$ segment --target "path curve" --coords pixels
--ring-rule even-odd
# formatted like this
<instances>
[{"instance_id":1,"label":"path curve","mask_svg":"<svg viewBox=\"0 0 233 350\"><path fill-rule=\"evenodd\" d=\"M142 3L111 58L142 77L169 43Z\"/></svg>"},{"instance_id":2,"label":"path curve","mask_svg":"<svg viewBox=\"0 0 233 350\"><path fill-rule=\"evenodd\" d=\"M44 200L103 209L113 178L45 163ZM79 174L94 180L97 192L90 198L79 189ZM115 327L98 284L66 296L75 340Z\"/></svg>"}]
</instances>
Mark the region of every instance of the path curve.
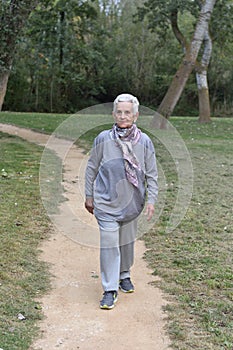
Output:
<instances>
[{"instance_id":1,"label":"path curve","mask_svg":"<svg viewBox=\"0 0 233 350\"><path fill-rule=\"evenodd\" d=\"M162 309L166 304L160 289L154 287L149 283L156 279L149 270L143 257L145 247L143 241L137 241L135 247L135 261L132 271L132 278L136 288L135 293L131 294L120 293L116 307L109 311L99 310L99 303L102 293L101 282L99 277L99 249L83 246L68 238L57 230L41 246L41 259L51 264L52 284L52 290L40 300L45 318L39 323L40 331L40 338L35 341L30 350L51 350L55 349L68 350L88 350L92 349L111 350L126 350L130 349L139 350L143 349L150 350L172 350L169 346L170 342L165 330L166 324L166 315ZM83 198L78 198L77 183L76 185L77 168L86 156L76 146L72 146L64 164L64 184L69 205L82 216L88 214L83 207ZM28 141L44 146L50 136L0 122L0 131L18 136ZM96 234L98 228L94 221L93 226L89 225L86 234ZM92 215L88 219L93 220Z\"/></svg>"}]
</instances>

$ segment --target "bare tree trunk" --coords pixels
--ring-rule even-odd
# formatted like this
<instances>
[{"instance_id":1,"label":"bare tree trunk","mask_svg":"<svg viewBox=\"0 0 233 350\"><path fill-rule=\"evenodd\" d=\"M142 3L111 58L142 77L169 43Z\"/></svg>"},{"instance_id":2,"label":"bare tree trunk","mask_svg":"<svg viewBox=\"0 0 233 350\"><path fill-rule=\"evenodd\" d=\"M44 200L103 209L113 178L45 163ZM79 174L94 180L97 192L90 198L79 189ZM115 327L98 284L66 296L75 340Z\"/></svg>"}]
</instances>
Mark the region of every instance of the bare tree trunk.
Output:
<instances>
[{"instance_id":1,"label":"bare tree trunk","mask_svg":"<svg viewBox=\"0 0 233 350\"><path fill-rule=\"evenodd\" d=\"M39 85L38 76L36 79L35 96L36 94L35 105L35 110L38 111L39 99Z\"/></svg>"},{"instance_id":2,"label":"bare tree trunk","mask_svg":"<svg viewBox=\"0 0 233 350\"><path fill-rule=\"evenodd\" d=\"M197 81L198 89L199 109L199 119L198 121L202 123L209 122L211 121L210 114L210 110L209 91L208 86L206 86L207 82L207 78L205 74L203 74L198 77L197 76L198 82Z\"/></svg>"},{"instance_id":3,"label":"bare tree trunk","mask_svg":"<svg viewBox=\"0 0 233 350\"><path fill-rule=\"evenodd\" d=\"M5 96L6 93L8 80L10 73L9 71L4 71L0 73L0 110L1 112Z\"/></svg>"},{"instance_id":4,"label":"bare tree trunk","mask_svg":"<svg viewBox=\"0 0 233 350\"><path fill-rule=\"evenodd\" d=\"M158 109L158 113L160 113L164 118L168 119L172 113L182 93L188 79L194 67L194 62L190 59L188 60L183 62L180 66L173 79L167 92Z\"/></svg>"},{"instance_id":5,"label":"bare tree trunk","mask_svg":"<svg viewBox=\"0 0 233 350\"><path fill-rule=\"evenodd\" d=\"M165 118L169 118L173 111L182 93L188 79L191 73L195 66L197 57L205 34L208 28L208 24L215 4L216 0L206 0L202 6L196 26L194 34L189 47L188 47L184 57L183 61L174 77L168 90L157 111L165 117Z\"/></svg>"},{"instance_id":6,"label":"bare tree trunk","mask_svg":"<svg viewBox=\"0 0 233 350\"><path fill-rule=\"evenodd\" d=\"M204 37L203 43L204 45L204 49L200 65L196 67L196 78L198 91L199 103L199 122L210 122L211 120L210 102L209 95L209 90L208 86L207 73L210 60L212 52L212 41L209 34L208 29L207 29L205 34Z\"/></svg>"},{"instance_id":7,"label":"bare tree trunk","mask_svg":"<svg viewBox=\"0 0 233 350\"><path fill-rule=\"evenodd\" d=\"M200 65L196 60L196 79L198 92L199 110L199 122L210 122L210 107L209 92L207 76L208 68L212 52L212 41L207 28L204 37L203 42L204 48L202 57ZM181 44L184 54L187 52L188 44L178 25L178 10L176 9L172 11L170 20L172 29L175 36L179 43Z\"/></svg>"},{"instance_id":8,"label":"bare tree trunk","mask_svg":"<svg viewBox=\"0 0 233 350\"><path fill-rule=\"evenodd\" d=\"M50 111L52 114L53 110L53 99L54 83L54 79L53 74L51 78L50 91Z\"/></svg>"}]
</instances>

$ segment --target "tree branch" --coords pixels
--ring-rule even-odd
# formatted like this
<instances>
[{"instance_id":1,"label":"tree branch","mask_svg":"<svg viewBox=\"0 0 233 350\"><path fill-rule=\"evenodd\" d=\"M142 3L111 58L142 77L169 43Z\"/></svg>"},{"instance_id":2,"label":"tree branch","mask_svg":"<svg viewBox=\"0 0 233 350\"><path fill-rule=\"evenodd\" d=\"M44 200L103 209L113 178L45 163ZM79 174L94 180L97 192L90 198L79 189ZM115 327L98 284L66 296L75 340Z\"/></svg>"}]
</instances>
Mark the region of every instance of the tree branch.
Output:
<instances>
[{"instance_id":1,"label":"tree branch","mask_svg":"<svg viewBox=\"0 0 233 350\"><path fill-rule=\"evenodd\" d=\"M184 36L179 28L178 23L178 10L176 9L174 9L171 13L170 17L171 25L173 32L176 38L181 45L183 49L183 52L186 53L188 44Z\"/></svg>"}]
</instances>

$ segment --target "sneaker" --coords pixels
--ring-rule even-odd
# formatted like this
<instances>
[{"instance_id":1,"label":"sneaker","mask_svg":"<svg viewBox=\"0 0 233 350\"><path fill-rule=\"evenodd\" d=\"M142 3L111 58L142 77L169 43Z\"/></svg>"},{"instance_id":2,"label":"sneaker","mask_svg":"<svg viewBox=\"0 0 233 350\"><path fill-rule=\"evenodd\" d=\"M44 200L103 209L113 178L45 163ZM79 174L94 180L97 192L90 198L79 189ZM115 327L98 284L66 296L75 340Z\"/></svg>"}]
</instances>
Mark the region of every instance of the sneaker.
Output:
<instances>
[{"instance_id":1,"label":"sneaker","mask_svg":"<svg viewBox=\"0 0 233 350\"><path fill-rule=\"evenodd\" d=\"M120 279L119 287L121 290L122 291L126 293L130 293L134 292L134 287L130 279L131 278L126 278L121 280Z\"/></svg>"},{"instance_id":2,"label":"sneaker","mask_svg":"<svg viewBox=\"0 0 233 350\"><path fill-rule=\"evenodd\" d=\"M117 292L115 291L105 291L103 295L103 298L100 303L100 308L103 309L112 309L114 307L117 300Z\"/></svg>"}]
</instances>

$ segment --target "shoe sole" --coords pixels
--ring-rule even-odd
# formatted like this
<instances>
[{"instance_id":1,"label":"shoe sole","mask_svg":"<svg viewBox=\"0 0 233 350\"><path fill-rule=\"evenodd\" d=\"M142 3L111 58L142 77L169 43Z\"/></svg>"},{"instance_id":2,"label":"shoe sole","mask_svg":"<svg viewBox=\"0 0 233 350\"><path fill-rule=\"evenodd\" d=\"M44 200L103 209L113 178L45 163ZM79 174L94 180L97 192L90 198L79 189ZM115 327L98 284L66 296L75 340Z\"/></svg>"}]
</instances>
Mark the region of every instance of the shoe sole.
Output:
<instances>
[{"instance_id":1,"label":"shoe sole","mask_svg":"<svg viewBox=\"0 0 233 350\"><path fill-rule=\"evenodd\" d=\"M113 309L115 305L114 304L110 306L106 305L100 305L100 309L109 310Z\"/></svg>"},{"instance_id":2,"label":"shoe sole","mask_svg":"<svg viewBox=\"0 0 233 350\"><path fill-rule=\"evenodd\" d=\"M109 310L110 310L114 308L116 303L118 299L117 297L116 297L113 304L111 306L105 305L107 304L103 305L100 305L100 309Z\"/></svg>"},{"instance_id":3,"label":"shoe sole","mask_svg":"<svg viewBox=\"0 0 233 350\"><path fill-rule=\"evenodd\" d=\"M134 289L126 290L124 289L120 286L119 285L120 290L125 293L133 293L134 291Z\"/></svg>"}]
</instances>

